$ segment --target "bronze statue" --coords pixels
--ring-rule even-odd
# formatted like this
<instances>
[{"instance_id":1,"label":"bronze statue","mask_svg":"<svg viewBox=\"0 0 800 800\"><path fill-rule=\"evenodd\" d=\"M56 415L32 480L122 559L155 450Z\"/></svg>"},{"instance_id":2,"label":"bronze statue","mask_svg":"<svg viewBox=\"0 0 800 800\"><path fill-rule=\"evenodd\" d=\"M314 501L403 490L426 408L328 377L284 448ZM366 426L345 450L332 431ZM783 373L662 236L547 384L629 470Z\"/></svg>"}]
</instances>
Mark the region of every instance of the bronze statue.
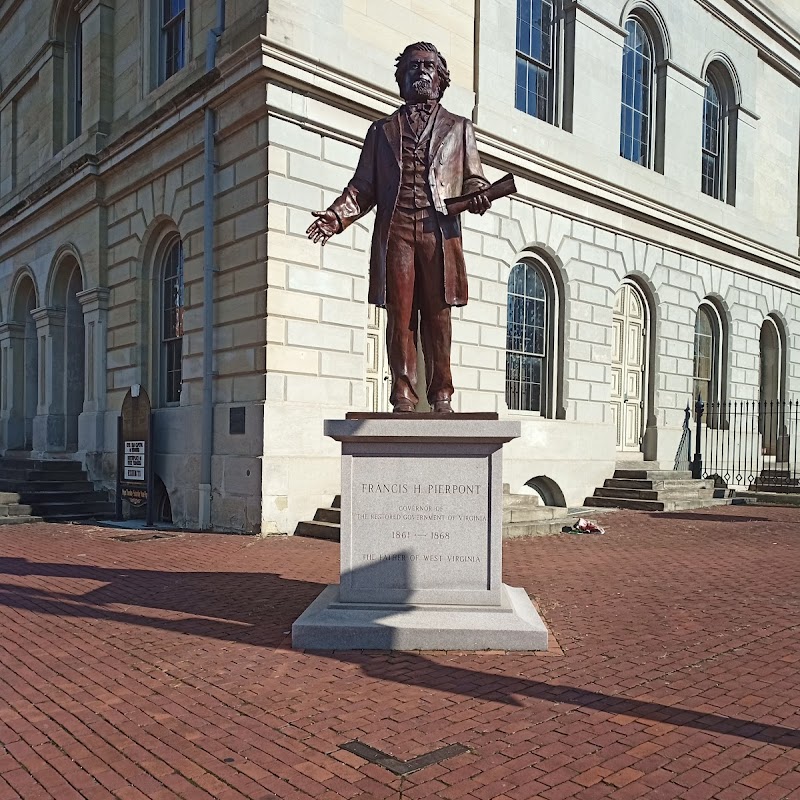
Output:
<instances>
[{"instance_id":1,"label":"bronze statue","mask_svg":"<svg viewBox=\"0 0 800 800\"><path fill-rule=\"evenodd\" d=\"M483 214L491 205L471 122L446 110L438 103L451 81L445 60L432 43L419 42L408 46L397 58L395 75L405 104L393 114L370 125L356 171L345 190L326 211L313 212L316 219L306 231L310 239L323 244L377 206L370 261L369 302L387 308L387 350L392 382L390 400L396 413L414 411L419 399L417 392L417 330L419 325L426 368L428 401L435 412L451 414L451 307L467 304L468 292L459 215L448 214L446 199L470 193L464 201L469 212Z\"/></svg>"}]
</instances>

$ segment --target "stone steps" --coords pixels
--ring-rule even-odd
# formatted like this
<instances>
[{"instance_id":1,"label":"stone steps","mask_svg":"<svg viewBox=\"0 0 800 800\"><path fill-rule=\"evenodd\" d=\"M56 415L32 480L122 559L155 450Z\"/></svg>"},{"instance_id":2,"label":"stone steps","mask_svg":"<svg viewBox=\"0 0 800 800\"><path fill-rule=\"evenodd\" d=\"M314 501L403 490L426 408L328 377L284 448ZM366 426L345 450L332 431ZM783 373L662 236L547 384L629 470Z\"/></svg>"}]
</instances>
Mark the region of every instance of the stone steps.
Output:
<instances>
[{"instance_id":1,"label":"stone steps","mask_svg":"<svg viewBox=\"0 0 800 800\"><path fill-rule=\"evenodd\" d=\"M662 500L627 499L596 497L587 498L587 504L594 508L639 510L646 511L676 511L730 504L730 500L723 498L709 498Z\"/></svg>"},{"instance_id":2,"label":"stone steps","mask_svg":"<svg viewBox=\"0 0 800 800\"><path fill-rule=\"evenodd\" d=\"M18 456L0 458L0 519L16 519L20 521L70 521L96 519L113 516L115 509L114 503L110 502L106 493L96 491L78 462L63 460L49 461ZM3 507L8 509L4 514Z\"/></svg>"},{"instance_id":3,"label":"stone steps","mask_svg":"<svg viewBox=\"0 0 800 800\"><path fill-rule=\"evenodd\" d=\"M32 511L31 506L17 502L2 502L0 505L0 517L30 516Z\"/></svg>"},{"instance_id":4,"label":"stone steps","mask_svg":"<svg viewBox=\"0 0 800 800\"><path fill-rule=\"evenodd\" d=\"M715 484L713 480L692 480L690 471L662 470L656 461L633 465L628 462L619 462L613 477L605 480L603 487L598 487L592 496L585 499L585 505L594 508L618 508L647 511L676 511L730 503L730 498L715 496Z\"/></svg>"},{"instance_id":5,"label":"stone steps","mask_svg":"<svg viewBox=\"0 0 800 800\"><path fill-rule=\"evenodd\" d=\"M313 521L302 521L298 523L294 533L295 536L333 541L340 541L340 525L336 523L312 520Z\"/></svg>"},{"instance_id":6,"label":"stone steps","mask_svg":"<svg viewBox=\"0 0 800 800\"><path fill-rule=\"evenodd\" d=\"M800 494L800 484L796 483L773 483L765 481L757 481L749 486L749 491L762 492L782 493L795 494Z\"/></svg>"},{"instance_id":7,"label":"stone steps","mask_svg":"<svg viewBox=\"0 0 800 800\"><path fill-rule=\"evenodd\" d=\"M18 524L41 521L41 518L34 515L30 506L23 502L19 494L12 492L0 491L0 525L5 525Z\"/></svg>"},{"instance_id":8,"label":"stone steps","mask_svg":"<svg viewBox=\"0 0 800 800\"><path fill-rule=\"evenodd\" d=\"M792 492L768 491L759 490L735 490L735 497L737 502L749 504L764 504L794 507L800 506L800 494Z\"/></svg>"}]
</instances>

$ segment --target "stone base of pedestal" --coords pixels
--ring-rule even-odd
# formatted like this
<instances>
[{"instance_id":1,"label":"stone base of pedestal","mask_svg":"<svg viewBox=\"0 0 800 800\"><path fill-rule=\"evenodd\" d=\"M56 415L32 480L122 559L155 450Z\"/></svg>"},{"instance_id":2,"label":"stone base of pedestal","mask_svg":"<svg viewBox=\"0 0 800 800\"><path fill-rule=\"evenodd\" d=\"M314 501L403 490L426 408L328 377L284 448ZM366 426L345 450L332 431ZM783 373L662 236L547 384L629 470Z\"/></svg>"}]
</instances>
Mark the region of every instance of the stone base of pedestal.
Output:
<instances>
[{"instance_id":1,"label":"stone base of pedestal","mask_svg":"<svg viewBox=\"0 0 800 800\"><path fill-rule=\"evenodd\" d=\"M292 625L292 647L300 649L343 650L525 650L547 650L549 632L524 589L502 585L500 606L381 604L343 602L339 601L339 585L329 585Z\"/></svg>"}]
</instances>

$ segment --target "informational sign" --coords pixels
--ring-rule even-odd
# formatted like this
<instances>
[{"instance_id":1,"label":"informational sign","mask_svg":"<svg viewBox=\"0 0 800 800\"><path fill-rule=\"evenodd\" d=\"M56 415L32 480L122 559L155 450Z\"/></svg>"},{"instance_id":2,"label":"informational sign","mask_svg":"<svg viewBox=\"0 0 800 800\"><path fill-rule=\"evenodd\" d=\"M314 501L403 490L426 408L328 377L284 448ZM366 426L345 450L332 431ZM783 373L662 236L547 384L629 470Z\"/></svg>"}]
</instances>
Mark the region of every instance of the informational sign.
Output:
<instances>
[{"instance_id":1,"label":"informational sign","mask_svg":"<svg viewBox=\"0 0 800 800\"><path fill-rule=\"evenodd\" d=\"M151 425L151 405L146 391L141 386L134 386L127 393L122 406L119 429L120 441L118 447L119 460L118 473L119 496L134 506L143 506L150 500L152 482L151 469L152 444Z\"/></svg>"},{"instance_id":2,"label":"informational sign","mask_svg":"<svg viewBox=\"0 0 800 800\"><path fill-rule=\"evenodd\" d=\"M124 441L123 480L130 481L145 482L145 465L146 441Z\"/></svg>"}]
</instances>

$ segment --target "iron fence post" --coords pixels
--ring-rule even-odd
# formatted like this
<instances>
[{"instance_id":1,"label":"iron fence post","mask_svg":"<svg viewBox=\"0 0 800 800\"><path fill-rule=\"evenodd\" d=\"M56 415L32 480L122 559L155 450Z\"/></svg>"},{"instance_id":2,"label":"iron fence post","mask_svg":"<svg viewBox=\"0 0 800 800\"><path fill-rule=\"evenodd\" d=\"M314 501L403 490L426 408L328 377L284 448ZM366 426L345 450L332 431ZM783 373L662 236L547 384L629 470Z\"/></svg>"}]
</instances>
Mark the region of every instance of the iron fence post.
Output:
<instances>
[{"instance_id":1,"label":"iron fence post","mask_svg":"<svg viewBox=\"0 0 800 800\"><path fill-rule=\"evenodd\" d=\"M695 404L696 420L696 430L695 453L691 468L692 476L693 479L702 479L702 460L701 441L702 419L705 407L700 394L699 394Z\"/></svg>"}]
</instances>

